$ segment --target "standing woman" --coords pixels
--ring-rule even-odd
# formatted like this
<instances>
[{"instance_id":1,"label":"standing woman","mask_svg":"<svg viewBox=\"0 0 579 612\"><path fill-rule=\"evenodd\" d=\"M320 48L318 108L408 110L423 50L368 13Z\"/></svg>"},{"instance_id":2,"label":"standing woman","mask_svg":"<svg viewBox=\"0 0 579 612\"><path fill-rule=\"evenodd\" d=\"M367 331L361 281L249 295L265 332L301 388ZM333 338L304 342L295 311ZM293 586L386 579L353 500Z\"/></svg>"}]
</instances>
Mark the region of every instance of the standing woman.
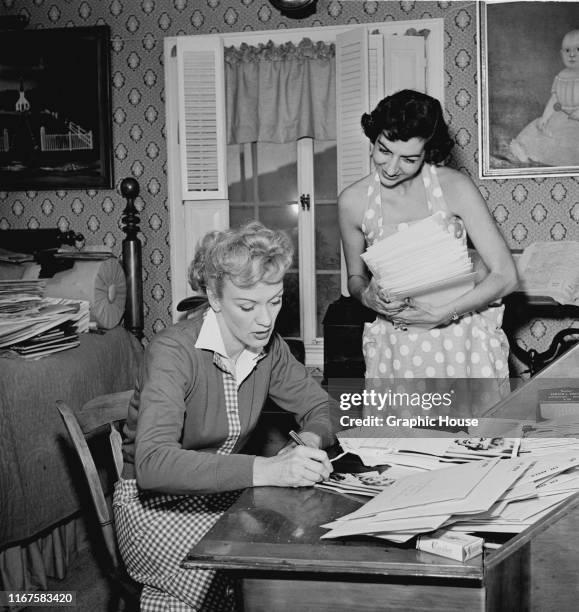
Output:
<instances>
[{"instance_id":1,"label":"standing woman","mask_svg":"<svg viewBox=\"0 0 579 612\"><path fill-rule=\"evenodd\" d=\"M232 610L234 603L224 578L212 570L184 570L178 566L191 547L203 536L236 498L238 489L254 486L308 486L329 476L332 469L325 451L319 450L332 442L328 396L292 355L286 343L273 330L282 302L283 278L292 260L292 245L285 235L253 222L239 229L208 234L202 242L190 267L191 286L206 293L210 306L156 335L147 348L125 427L123 478L117 483L113 500L120 550L130 576L144 585L140 610ZM268 396L280 407L295 414L301 428L299 435L308 446L289 444L277 455L269 458L240 454L257 422Z\"/></svg>"},{"instance_id":2,"label":"standing woman","mask_svg":"<svg viewBox=\"0 0 579 612\"><path fill-rule=\"evenodd\" d=\"M411 90L403 90L383 99L371 113L362 115L362 128L373 145L372 154L374 169L370 174L344 190L339 196L339 220L348 273L348 290L363 304L378 313L376 320L365 325L363 344L367 378L444 378L448 377L508 379L508 342L501 328L504 307L497 304L497 300L511 292L518 284L515 266L506 244L475 185L464 173L440 165L447 159L452 146L440 103L430 96ZM446 304L436 306L418 298L393 302L371 277L360 256L366 248L383 238L437 212L442 211L460 218L489 274L471 290Z\"/></svg>"}]
</instances>

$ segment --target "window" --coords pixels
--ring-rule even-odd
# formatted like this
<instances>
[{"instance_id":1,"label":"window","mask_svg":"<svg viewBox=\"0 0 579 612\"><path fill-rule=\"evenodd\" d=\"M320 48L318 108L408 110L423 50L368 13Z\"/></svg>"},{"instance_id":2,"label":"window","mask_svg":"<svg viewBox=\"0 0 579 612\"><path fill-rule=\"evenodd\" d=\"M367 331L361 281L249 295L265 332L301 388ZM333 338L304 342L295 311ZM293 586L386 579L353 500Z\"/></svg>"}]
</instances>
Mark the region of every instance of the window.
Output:
<instances>
[{"instance_id":1,"label":"window","mask_svg":"<svg viewBox=\"0 0 579 612\"><path fill-rule=\"evenodd\" d=\"M286 277L283 307L278 319L277 328L284 336L302 338L306 344L312 344L323 335L322 322L328 305L340 296L341 286L340 247L337 214L336 141L315 141L310 138L303 138L294 143L277 144L271 143L256 143L228 146L229 213L231 226L236 226L248 220L255 219L272 228L286 231L293 241L295 250L294 263Z\"/></svg>"},{"instance_id":2,"label":"window","mask_svg":"<svg viewBox=\"0 0 579 612\"><path fill-rule=\"evenodd\" d=\"M369 146L359 127L360 114L385 95L403 87L422 88L442 101L444 88L443 19L428 19L414 22L405 21L260 32L165 38L165 50L168 170L173 311L175 317L177 302L191 293L186 281L186 272L197 242L206 231L236 224L247 218L257 218L267 225L288 230L297 248L294 265L288 277L286 306L278 326L284 335L302 337L306 346L306 363L322 366L322 320L327 307L345 288L343 267L341 263L336 205L337 195L344 187L370 171ZM294 144L273 145L264 143L226 146L223 131L225 113L223 74L223 46L268 42L298 42L304 37L336 43L337 101L337 142L319 142L304 137ZM404 36L412 28L416 31L428 30L428 37ZM214 173L203 161L207 158L214 160ZM349 81L354 75L358 79L355 86ZM208 120L200 120L204 113L209 115Z\"/></svg>"}]
</instances>

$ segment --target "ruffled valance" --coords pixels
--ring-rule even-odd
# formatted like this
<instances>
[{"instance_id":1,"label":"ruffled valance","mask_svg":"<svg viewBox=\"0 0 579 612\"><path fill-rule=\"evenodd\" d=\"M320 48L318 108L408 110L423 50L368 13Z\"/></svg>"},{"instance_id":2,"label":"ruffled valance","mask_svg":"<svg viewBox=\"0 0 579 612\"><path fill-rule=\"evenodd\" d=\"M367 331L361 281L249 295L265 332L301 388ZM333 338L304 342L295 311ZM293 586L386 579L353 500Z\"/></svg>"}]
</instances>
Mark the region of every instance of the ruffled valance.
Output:
<instances>
[{"instance_id":1,"label":"ruffled valance","mask_svg":"<svg viewBox=\"0 0 579 612\"><path fill-rule=\"evenodd\" d=\"M224 58L226 63L235 64L242 62L272 61L295 60L306 60L315 59L328 60L335 57L335 47L334 43L328 43L321 41L315 42L308 38L304 38L297 45L290 41L281 45L277 45L271 40L266 43L262 43L257 46L250 45L243 43L238 47L233 46L225 47Z\"/></svg>"},{"instance_id":2,"label":"ruffled valance","mask_svg":"<svg viewBox=\"0 0 579 612\"><path fill-rule=\"evenodd\" d=\"M315 42L305 37L297 45L292 42L277 45L271 42L254 46L243 43L238 47L226 47L225 52L225 69L227 124L227 138L229 143L266 142L284 143L294 141L306 136L321 140L336 140L335 46L321 41Z\"/></svg>"}]
</instances>

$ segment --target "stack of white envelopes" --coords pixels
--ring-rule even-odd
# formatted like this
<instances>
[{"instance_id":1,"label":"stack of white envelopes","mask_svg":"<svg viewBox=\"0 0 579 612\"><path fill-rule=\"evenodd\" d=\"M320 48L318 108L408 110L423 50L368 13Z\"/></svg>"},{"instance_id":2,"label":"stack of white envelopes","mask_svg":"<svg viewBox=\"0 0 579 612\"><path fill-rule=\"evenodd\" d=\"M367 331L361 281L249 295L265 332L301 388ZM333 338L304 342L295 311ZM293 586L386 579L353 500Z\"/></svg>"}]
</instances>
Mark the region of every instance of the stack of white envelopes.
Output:
<instances>
[{"instance_id":1,"label":"stack of white envelopes","mask_svg":"<svg viewBox=\"0 0 579 612\"><path fill-rule=\"evenodd\" d=\"M391 297L402 299L409 297L419 297L433 304L445 303L469 291L474 285L475 274L464 238L456 238L453 232L448 230L444 212L440 212L410 225L406 228L375 243L362 254L362 258L380 287L388 291Z\"/></svg>"}]
</instances>

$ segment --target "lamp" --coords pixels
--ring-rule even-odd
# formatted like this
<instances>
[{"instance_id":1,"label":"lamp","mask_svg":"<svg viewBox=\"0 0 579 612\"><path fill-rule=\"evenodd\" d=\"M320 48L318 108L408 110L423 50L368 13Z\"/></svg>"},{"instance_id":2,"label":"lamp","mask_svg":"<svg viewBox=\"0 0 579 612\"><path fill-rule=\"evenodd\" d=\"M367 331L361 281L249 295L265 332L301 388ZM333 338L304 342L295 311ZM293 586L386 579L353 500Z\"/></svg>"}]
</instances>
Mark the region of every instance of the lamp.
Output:
<instances>
[{"instance_id":1,"label":"lamp","mask_svg":"<svg viewBox=\"0 0 579 612\"><path fill-rule=\"evenodd\" d=\"M298 19L310 16L315 13L317 0L269 0L271 4L285 16Z\"/></svg>"}]
</instances>

